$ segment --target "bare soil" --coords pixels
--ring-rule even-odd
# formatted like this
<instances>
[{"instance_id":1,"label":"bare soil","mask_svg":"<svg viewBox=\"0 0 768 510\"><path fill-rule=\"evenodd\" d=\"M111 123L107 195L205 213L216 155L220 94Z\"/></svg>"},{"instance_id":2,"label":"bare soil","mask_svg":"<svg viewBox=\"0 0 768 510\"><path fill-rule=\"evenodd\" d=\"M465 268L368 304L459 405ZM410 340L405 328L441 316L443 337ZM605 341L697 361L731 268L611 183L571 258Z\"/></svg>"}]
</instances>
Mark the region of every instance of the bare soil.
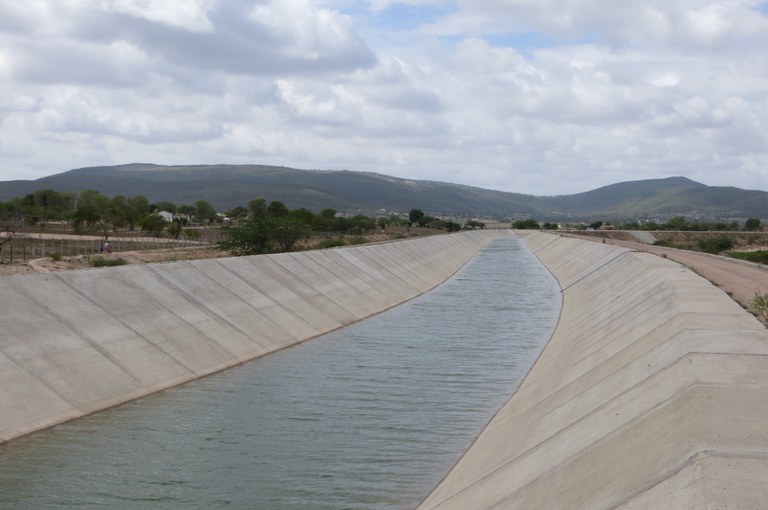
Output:
<instances>
[{"instance_id":1,"label":"bare soil","mask_svg":"<svg viewBox=\"0 0 768 510\"><path fill-rule=\"evenodd\" d=\"M9 263L0 263L0 276L15 275L24 275L90 268L93 260L99 257L110 260L123 259L126 264L137 264L171 262L186 260L191 260L230 257L229 253L217 250L209 245L188 247L171 247L164 249L124 251L109 253L97 253L89 255L81 255L69 257L61 257L59 261L49 257ZM362 244L381 242L422 233L418 232L403 233L398 231L393 231L388 233L379 233L362 236L351 236L349 242ZM315 239L299 249L311 249L319 240ZM430 230L428 234L434 234L435 230Z\"/></svg>"}]
</instances>

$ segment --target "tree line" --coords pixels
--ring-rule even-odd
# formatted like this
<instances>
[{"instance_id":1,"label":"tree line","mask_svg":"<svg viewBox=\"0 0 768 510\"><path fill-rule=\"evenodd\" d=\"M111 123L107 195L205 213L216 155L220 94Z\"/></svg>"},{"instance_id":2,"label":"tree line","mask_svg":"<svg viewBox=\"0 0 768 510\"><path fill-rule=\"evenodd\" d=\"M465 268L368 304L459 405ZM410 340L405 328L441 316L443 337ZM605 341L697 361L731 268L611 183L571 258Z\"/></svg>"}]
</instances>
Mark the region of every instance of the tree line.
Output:
<instances>
[{"instance_id":1,"label":"tree line","mask_svg":"<svg viewBox=\"0 0 768 510\"><path fill-rule=\"evenodd\" d=\"M663 223L659 223L651 221L641 223L637 221L621 223L616 224L615 228L621 230L669 231L754 231L758 230L762 227L760 218L747 218L743 224L736 221L727 222L710 222L699 220L690 220L683 216L676 216ZM596 222L588 226L596 229L602 226L603 222Z\"/></svg>"},{"instance_id":2,"label":"tree line","mask_svg":"<svg viewBox=\"0 0 768 510\"><path fill-rule=\"evenodd\" d=\"M191 204L178 205L168 201L151 202L143 195L106 197L96 190L87 190L79 192L61 192L47 188L0 204L0 219L8 229L10 224L36 226L43 230L52 222L67 222L76 233L97 232L106 239L113 232L121 230L133 231L137 228L152 236L166 235L178 239L182 233L195 240L200 232L188 226L208 226L215 223L223 224L221 232L226 239L218 244L218 248L240 255L293 250L299 242L305 240L314 232L359 235L390 225L431 227L451 232L460 230L462 225L427 215L421 209L412 209L407 218L397 215L374 217L359 215L347 217L330 208L315 213L305 208L290 210L283 202L276 200L269 202L262 198L253 199L247 206L239 206L220 214L204 199ZM483 224L474 220L467 223L463 228L483 228ZM158 214L163 210L173 214L173 219L169 221Z\"/></svg>"},{"instance_id":3,"label":"tree line","mask_svg":"<svg viewBox=\"0 0 768 510\"><path fill-rule=\"evenodd\" d=\"M689 220L682 216L677 216L663 223L658 223L653 221L641 223L637 221L612 224L613 228L620 230L669 231L756 231L762 228L761 220L757 218L747 218L743 224L736 221L726 222L717 222L713 223L699 220ZM530 218L525 220L517 220L512 223L512 229L543 229L547 230L559 228L558 224L548 222L540 223L537 219ZM581 228L597 230L607 224L602 221L597 221L590 224L584 224Z\"/></svg>"},{"instance_id":4,"label":"tree line","mask_svg":"<svg viewBox=\"0 0 768 510\"><path fill-rule=\"evenodd\" d=\"M361 235L377 228L383 229L390 225L397 226L421 226L453 231L462 229L459 224L429 216L419 209L412 209L407 219L397 215L374 217L359 215L348 217L340 216L336 209L326 208L316 214L305 208L290 210L280 200L267 203L265 199L260 198L250 201L248 208L242 207L235 208L227 213L231 223L223 228L225 239L218 243L218 248L236 255L248 255L292 251L298 242L306 241L312 233L333 233L355 235Z\"/></svg>"},{"instance_id":5,"label":"tree line","mask_svg":"<svg viewBox=\"0 0 768 510\"><path fill-rule=\"evenodd\" d=\"M46 189L0 203L0 218L3 222L39 226L43 230L48 222L66 222L71 224L74 231L78 233L98 231L106 238L110 232L121 230L135 231L136 227L151 235L157 235L167 231L173 236L178 238L182 228L187 222L186 218L194 218L197 223L207 224L217 221L216 210L206 200L200 200L192 204L178 206L170 202L164 201L153 203L141 195L128 197L121 195L109 198L94 190L86 190L79 192L62 192ZM157 214L159 210L186 216L183 221L169 222Z\"/></svg>"}]
</instances>

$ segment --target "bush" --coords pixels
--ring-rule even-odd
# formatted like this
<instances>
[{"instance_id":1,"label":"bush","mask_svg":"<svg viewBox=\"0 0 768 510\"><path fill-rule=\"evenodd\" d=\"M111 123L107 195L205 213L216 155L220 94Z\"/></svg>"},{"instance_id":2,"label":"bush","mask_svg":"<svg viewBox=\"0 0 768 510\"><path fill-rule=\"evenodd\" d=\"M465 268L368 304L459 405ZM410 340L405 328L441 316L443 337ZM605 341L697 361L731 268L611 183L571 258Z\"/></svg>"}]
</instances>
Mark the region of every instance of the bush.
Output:
<instances>
[{"instance_id":1,"label":"bush","mask_svg":"<svg viewBox=\"0 0 768 510\"><path fill-rule=\"evenodd\" d=\"M755 292L755 295L752 301L751 306L752 310L759 319L764 322L768 322L768 293L764 294L760 294L759 292Z\"/></svg>"},{"instance_id":2,"label":"bush","mask_svg":"<svg viewBox=\"0 0 768 510\"><path fill-rule=\"evenodd\" d=\"M363 236L354 236L349 239L349 244L353 245L364 244L368 242L366 238Z\"/></svg>"},{"instance_id":3,"label":"bush","mask_svg":"<svg viewBox=\"0 0 768 510\"><path fill-rule=\"evenodd\" d=\"M56 252L49 254L49 257L52 261L57 262L62 260L62 256L60 253Z\"/></svg>"},{"instance_id":4,"label":"bush","mask_svg":"<svg viewBox=\"0 0 768 510\"><path fill-rule=\"evenodd\" d=\"M707 253L717 254L723 251L733 248L734 244L732 239L726 236L720 236L716 237L713 237L701 239L697 242L699 249Z\"/></svg>"},{"instance_id":5,"label":"bush","mask_svg":"<svg viewBox=\"0 0 768 510\"><path fill-rule=\"evenodd\" d=\"M95 257L89 261L92 267L104 267L119 266L127 264L126 260L122 258L112 259L106 259L102 257Z\"/></svg>"},{"instance_id":6,"label":"bush","mask_svg":"<svg viewBox=\"0 0 768 510\"><path fill-rule=\"evenodd\" d=\"M763 264L768 264L768 251L762 250L761 251L747 252L740 252L730 253L730 256L742 260Z\"/></svg>"},{"instance_id":7,"label":"bush","mask_svg":"<svg viewBox=\"0 0 768 510\"><path fill-rule=\"evenodd\" d=\"M333 238L329 239L324 239L318 243L317 248L324 249L344 246L347 243L341 238Z\"/></svg>"}]
</instances>

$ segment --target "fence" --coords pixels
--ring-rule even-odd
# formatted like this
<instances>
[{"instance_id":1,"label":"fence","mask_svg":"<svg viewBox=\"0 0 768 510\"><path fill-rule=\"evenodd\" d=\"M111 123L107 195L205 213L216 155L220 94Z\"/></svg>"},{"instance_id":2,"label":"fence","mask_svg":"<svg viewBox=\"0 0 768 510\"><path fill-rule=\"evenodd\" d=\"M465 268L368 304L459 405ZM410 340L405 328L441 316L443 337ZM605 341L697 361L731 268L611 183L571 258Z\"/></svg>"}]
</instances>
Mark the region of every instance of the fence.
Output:
<instances>
[{"instance_id":1,"label":"fence","mask_svg":"<svg viewBox=\"0 0 768 510\"><path fill-rule=\"evenodd\" d=\"M82 255L98 254L104 251L104 240L95 238L64 237L60 238L41 238L18 236L10 238L0 237L0 263L7 263L54 256L68 257ZM205 246L218 241L217 236L209 239L207 235L205 240L178 240L147 237L121 238L113 238L109 239L110 248L112 253L129 251L162 249L197 246Z\"/></svg>"}]
</instances>

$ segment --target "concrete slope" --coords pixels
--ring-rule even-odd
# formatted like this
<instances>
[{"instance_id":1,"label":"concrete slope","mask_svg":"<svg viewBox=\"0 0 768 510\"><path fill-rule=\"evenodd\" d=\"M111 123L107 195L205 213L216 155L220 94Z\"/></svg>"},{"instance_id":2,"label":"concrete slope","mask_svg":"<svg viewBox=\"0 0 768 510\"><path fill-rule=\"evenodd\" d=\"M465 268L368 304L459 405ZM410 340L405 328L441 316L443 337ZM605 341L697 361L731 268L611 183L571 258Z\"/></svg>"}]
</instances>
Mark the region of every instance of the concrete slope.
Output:
<instances>
[{"instance_id":1,"label":"concrete slope","mask_svg":"<svg viewBox=\"0 0 768 510\"><path fill-rule=\"evenodd\" d=\"M444 480L418 508L427 509L664 509L766 508L768 500L768 331L720 290L682 266L655 256L608 245L533 232L524 238L528 246L555 275L563 288L563 314L552 338L518 390Z\"/></svg>"},{"instance_id":2,"label":"concrete slope","mask_svg":"<svg viewBox=\"0 0 768 510\"><path fill-rule=\"evenodd\" d=\"M0 278L0 442L178 384L278 350L370 316L422 294L446 280L490 241L509 232L477 231L374 245L321 251L101 269Z\"/></svg>"}]
</instances>

